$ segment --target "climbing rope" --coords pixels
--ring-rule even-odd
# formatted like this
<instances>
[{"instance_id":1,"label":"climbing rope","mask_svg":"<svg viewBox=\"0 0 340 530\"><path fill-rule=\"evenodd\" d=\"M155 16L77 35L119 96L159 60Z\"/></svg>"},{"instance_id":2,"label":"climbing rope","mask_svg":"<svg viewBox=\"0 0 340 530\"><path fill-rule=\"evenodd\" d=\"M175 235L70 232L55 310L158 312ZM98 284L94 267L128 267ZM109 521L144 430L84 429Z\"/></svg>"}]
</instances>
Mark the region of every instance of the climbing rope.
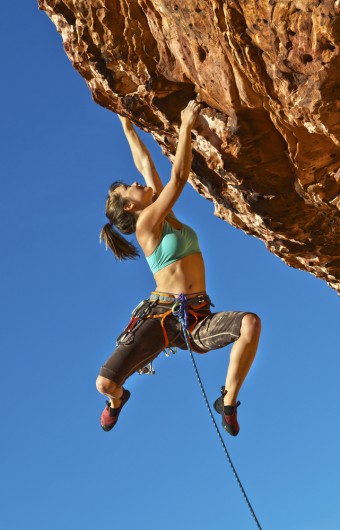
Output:
<instances>
[{"instance_id":1,"label":"climbing rope","mask_svg":"<svg viewBox=\"0 0 340 530\"><path fill-rule=\"evenodd\" d=\"M213 423L233 473L235 478L253 518L258 529L263 530L257 518L253 508L244 489L240 479L234 466L216 421L212 413L201 378L199 374L190 344L187 326L187 307L188 305L186 295L180 295L177 299L173 307L173 313L178 319L181 325L183 333L186 343L196 375L206 405L211 419Z\"/></svg>"}]
</instances>

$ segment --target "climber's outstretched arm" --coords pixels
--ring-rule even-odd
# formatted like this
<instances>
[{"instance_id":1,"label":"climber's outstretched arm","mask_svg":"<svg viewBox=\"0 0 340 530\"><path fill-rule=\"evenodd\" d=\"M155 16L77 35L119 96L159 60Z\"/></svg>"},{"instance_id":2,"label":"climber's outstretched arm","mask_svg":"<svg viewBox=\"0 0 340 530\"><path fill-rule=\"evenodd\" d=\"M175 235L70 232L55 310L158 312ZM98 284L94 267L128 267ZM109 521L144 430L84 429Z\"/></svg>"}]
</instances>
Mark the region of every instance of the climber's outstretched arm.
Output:
<instances>
[{"instance_id":1,"label":"climber's outstretched arm","mask_svg":"<svg viewBox=\"0 0 340 530\"><path fill-rule=\"evenodd\" d=\"M156 169L150 154L147 148L140 138L138 134L135 130L131 122L128 118L118 115L123 127L124 132L130 146L134 162L138 170L143 176L147 186L152 187L157 195L160 194L164 187Z\"/></svg>"}]
</instances>

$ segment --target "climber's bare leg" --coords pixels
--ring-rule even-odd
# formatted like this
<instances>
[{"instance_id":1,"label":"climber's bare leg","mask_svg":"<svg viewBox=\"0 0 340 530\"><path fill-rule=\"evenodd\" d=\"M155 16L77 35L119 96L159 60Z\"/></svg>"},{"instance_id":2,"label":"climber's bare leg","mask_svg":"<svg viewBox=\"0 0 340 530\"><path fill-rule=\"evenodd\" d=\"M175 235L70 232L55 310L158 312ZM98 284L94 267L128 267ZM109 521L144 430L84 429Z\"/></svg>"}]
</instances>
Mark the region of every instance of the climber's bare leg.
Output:
<instances>
[{"instance_id":1,"label":"climber's bare leg","mask_svg":"<svg viewBox=\"0 0 340 530\"><path fill-rule=\"evenodd\" d=\"M230 360L226 378L226 384L225 386L227 393L224 398L224 405L227 406L236 404L238 394L243 383L249 371L255 357L258 345L261 329L261 321L255 314L248 314L243 317L241 327L240 336L233 346L230 355Z\"/></svg>"},{"instance_id":2,"label":"climber's bare leg","mask_svg":"<svg viewBox=\"0 0 340 530\"><path fill-rule=\"evenodd\" d=\"M96 381L96 386L98 391L109 398L111 404L111 408L119 408L121 404L121 399L123 392L123 388L115 383L109 379L99 375Z\"/></svg>"}]
</instances>

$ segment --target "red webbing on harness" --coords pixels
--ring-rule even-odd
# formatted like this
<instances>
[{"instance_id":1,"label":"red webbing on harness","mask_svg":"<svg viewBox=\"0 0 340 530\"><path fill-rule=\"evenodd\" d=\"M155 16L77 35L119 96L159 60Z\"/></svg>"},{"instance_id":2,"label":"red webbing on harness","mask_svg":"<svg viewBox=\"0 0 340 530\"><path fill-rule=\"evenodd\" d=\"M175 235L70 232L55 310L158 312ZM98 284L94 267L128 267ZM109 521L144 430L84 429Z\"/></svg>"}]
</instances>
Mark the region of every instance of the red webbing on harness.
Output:
<instances>
[{"instance_id":1,"label":"red webbing on harness","mask_svg":"<svg viewBox=\"0 0 340 530\"><path fill-rule=\"evenodd\" d=\"M159 318L162 320L160 321L162 328L163 334L165 341L164 349L168 346L169 342L169 340L167 332L165 328L164 322L167 316L172 315L172 307L170 310L164 312L164 313L149 315L148 314L147 318ZM206 316L205 313L199 313L197 312L193 309L188 309L188 313L192 315L195 319L194 323L190 326L189 331L190 334L196 325L200 316ZM199 309L207 305L207 301L204 301L203 303L198 306L194 308ZM169 303L167 302L162 302L165 303ZM173 305L171 301L170 303Z\"/></svg>"}]
</instances>

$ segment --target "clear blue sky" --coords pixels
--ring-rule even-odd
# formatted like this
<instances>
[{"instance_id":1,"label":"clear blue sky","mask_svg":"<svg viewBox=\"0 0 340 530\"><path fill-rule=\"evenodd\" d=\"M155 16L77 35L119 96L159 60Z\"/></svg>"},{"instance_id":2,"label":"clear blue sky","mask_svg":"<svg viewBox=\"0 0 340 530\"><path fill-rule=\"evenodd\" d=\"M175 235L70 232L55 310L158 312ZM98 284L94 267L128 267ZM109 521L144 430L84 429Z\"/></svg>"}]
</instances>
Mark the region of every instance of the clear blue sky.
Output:
<instances>
[{"instance_id":1,"label":"clear blue sky","mask_svg":"<svg viewBox=\"0 0 340 530\"><path fill-rule=\"evenodd\" d=\"M122 527L131 530L203 530L210 529L251 530L255 525L233 477L206 410L187 353L180 352L170 360L161 355L156 362L156 377L134 375L126 385L133 394L114 431L104 434L98 423L104 400L94 388L98 369L110 353L134 306L153 289L153 279L144 259L119 265L97 240L104 221L105 194L110 182L120 177L130 182L138 178L116 116L94 104L84 81L73 69L62 48L61 39L49 19L32 2L6 3L2 9L1 160L1 334L2 382L0 388L2 406L0 530L93 530ZM201 198L188 185L176 208L177 216L197 229L206 261L208 290L217 310L236 309L255 311L262 317L263 333L258 356L240 396L240 435L234 439L225 434L226 444L264 530L336 530L340 528L339 491L339 390L340 354L338 296L325 283L304 272L291 269L267 251L263 243L213 217L213 204ZM214 401L225 376L229 350L221 350L196 358L210 401ZM170 166L151 137L143 134L164 180L169 176Z\"/></svg>"}]
</instances>

